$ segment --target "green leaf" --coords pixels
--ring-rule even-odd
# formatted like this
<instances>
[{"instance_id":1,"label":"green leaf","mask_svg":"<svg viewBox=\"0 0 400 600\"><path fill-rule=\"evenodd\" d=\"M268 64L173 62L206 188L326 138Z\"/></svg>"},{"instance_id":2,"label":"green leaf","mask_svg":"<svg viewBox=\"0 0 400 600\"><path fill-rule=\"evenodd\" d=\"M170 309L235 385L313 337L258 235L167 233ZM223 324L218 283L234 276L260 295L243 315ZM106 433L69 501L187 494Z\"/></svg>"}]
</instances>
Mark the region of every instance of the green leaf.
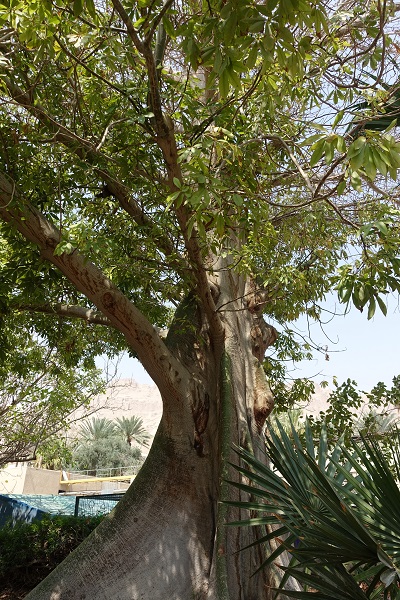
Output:
<instances>
[{"instance_id":1,"label":"green leaf","mask_svg":"<svg viewBox=\"0 0 400 600\"><path fill-rule=\"evenodd\" d=\"M216 229L219 236L223 236L225 232L225 220L223 214L219 213L216 217L215 224Z\"/></svg>"},{"instance_id":2,"label":"green leaf","mask_svg":"<svg viewBox=\"0 0 400 600\"><path fill-rule=\"evenodd\" d=\"M96 17L96 10L94 0L85 0L86 6L89 14L94 18Z\"/></svg>"},{"instance_id":3,"label":"green leaf","mask_svg":"<svg viewBox=\"0 0 400 600\"><path fill-rule=\"evenodd\" d=\"M174 177L173 180L174 185L178 188L181 189L182 186L182 182L176 177Z\"/></svg>"},{"instance_id":4,"label":"green leaf","mask_svg":"<svg viewBox=\"0 0 400 600\"><path fill-rule=\"evenodd\" d=\"M233 39L235 35L237 24L237 11L233 10L227 19L223 24L222 29L224 41L228 46Z\"/></svg>"},{"instance_id":5,"label":"green leaf","mask_svg":"<svg viewBox=\"0 0 400 600\"><path fill-rule=\"evenodd\" d=\"M164 16L162 21L167 35L173 40L176 36L176 32L174 27L172 23L167 16Z\"/></svg>"},{"instance_id":6,"label":"green leaf","mask_svg":"<svg viewBox=\"0 0 400 600\"><path fill-rule=\"evenodd\" d=\"M258 18L254 18L256 19L252 19L248 27L249 31L252 33L261 33L264 29L264 23L265 23L264 19Z\"/></svg>"},{"instance_id":7,"label":"green leaf","mask_svg":"<svg viewBox=\"0 0 400 600\"><path fill-rule=\"evenodd\" d=\"M246 66L249 70L253 69L256 64L259 52L257 45L253 45L246 60Z\"/></svg>"},{"instance_id":8,"label":"green leaf","mask_svg":"<svg viewBox=\"0 0 400 600\"><path fill-rule=\"evenodd\" d=\"M338 184L337 189L337 193L339 196L343 194L345 192L346 188L346 182L347 181L343 180Z\"/></svg>"},{"instance_id":9,"label":"green leaf","mask_svg":"<svg viewBox=\"0 0 400 600\"><path fill-rule=\"evenodd\" d=\"M336 146L338 151L344 154L345 153L347 152L347 148L345 138L344 140L343 136L338 135L336 141Z\"/></svg>"},{"instance_id":10,"label":"green leaf","mask_svg":"<svg viewBox=\"0 0 400 600\"><path fill-rule=\"evenodd\" d=\"M201 56L201 63L206 63L211 60L213 59L216 50L215 46L209 46L202 51Z\"/></svg>"},{"instance_id":11,"label":"green leaf","mask_svg":"<svg viewBox=\"0 0 400 600\"><path fill-rule=\"evenodd\" d=\"M333 126L332 127L334 128L340 123L343 118L344 114L344 110L340 110L336 116L333 122Z\"/></svg>"},{"instance_id":12,"label":"green leaf","mask_svg":"<svg viewBox=\"0 0 400 600\"><path fill-rule=\"evenodd\" d=\"M376 298L377 301L382 313L383 313L385 317L387 314L387 307L385 303L379 295L377 295Z\"/></svg>"},{"instance_id":13,"label":"green leaf","mask_svg":"<svg viewBox=\"0 0 400 600\"><path fill-rule=\"evenodd\" d=\"M229 65L229 67L227 67L226 71L228 74L229 79L233 86L236 90L240 90L242 85L239 75L236 73L232 65Z\"/></svg>"},{"instance_id":14,"label":"green leaf","mask_svg":"<svg viewBox=\"0 0 400 600\"><path fill-rule=\"evenodd\" d=\"M350 299L353 290L353 286L354 285L350 284L348 286L344 287L344 286L340 288L339 293L339 298L342 303L347 303Z\"/></svg>"},{"instance_id":15,"label":"green leaf","mask_svg":"<svg viewBox=\"0 0 400 600\"><path fill-rule=\"evenodd\" d=\"M219 91L222 99L226 99L229 93L230 86L229 81L229 76L226 68L220 73L219 80Z\"/></svg>"},{"instance_id":16,"label":"green leaf","mask_svg":"<svg viewBox=\"0 0 400 600\"><path fill-rule=\"evenodd\" d=\"M395 128L398 124L398 118L396 117L397 118L393 119L386 129L385 128L384 133L386 133L390 131Z\"/></svg>"},{"instance_id":17,"label":"green leaf","mask_svg":"<svg viewBox=\"0 0 400 600\"><path fill-rule=\"evenodd\" d=\"M325 161L328 166L331 163L333 159L335 146L334 142L327 142L326 140L324 148L325 152Z\"/></svg>"},{"instance_id":18,"label":"green leaf","mask_svg":"<svg viewBox=\"0 0 400 600\"><path fill-rule=\"evenodd\" d=\"M321 139L322 135L323 134L315 134L308 137L299 144L300 147L309 146L311 146L315 142Z\"/></svg>"},{"instance_id":19,"label":"green leaf","mask_svg":"<svg viewBox=\"0 0 400 600\"><path fill-rule=\"evenodd\" d=\"M361 180L360 175L356 172L358 171L352 171L351 176L351 184L354 190L355 189L357 191L361 191Z\"/></svg>"},{"instance_id":20,"label":"green leaf","mask_svg":"<svg viewBox=\"0 0 400 600\"><path fill-rule=\"evenodd\" d=\"M354 157L358 154L360 153L361 149L365 146L366 142L366 138L364 136L360 136L350 145L347 154L348 159L350 159Z\"/></svg>"},{"instance_id":21,"label":"green leaf","mask_svg":"<svg viewBox=\"0 0 400 600\"><path fill-rule=\"evenodd\" d=\"M378 148L374 147L371 147L370 149L373 162L380 173L384 176L388 175L387 174L388 167L385 161L383 160L382 159Z\"/></svg>"},{"instance_id":22,"label":"green leaf","mask_svg":"<svg viewBox=\"0 0 400 600\"><path fill-rule=\"evenodd\" d=\"M321 140L315 144L313 153L312 154L310 160L310 167L314 166L318 163L322 156L324 152L325 146L325 139Z\"/></svg>"},{"instance_id":23,"label":"green leaf","mask_svg":"<svg viewBox=\"0 0 400 600\"><path fill-rule=\"evenodd\" d=\"M374 316L376 308L376 304L375 299L374 297L371 297L368 308L368 315L367 317L369 321L373 316Z\"/></svg>"},{"instance_id":24,"label":"green leaf","mask_svg":"<svg viewBox=\"0 0 400 600\"><path fill-rule=\"evenodd\" d=\"M357 171L360 167L364 165L364 160L366 148L366 146L363 146L358 150L356 154L353 154L352 159L351 157L350 162L351 168L355 171Z\"/></svg>"},{"instance_id":25,"label":"green leaf","mask_svg":"<svg viewBox=\"0 0 400 600\"><path fill-rule=\"evenodd\" d=\"M74 0L73 3L73 12L76 17L77 17L82 13L83 9L83 1L85 0Z\"/></svg>"},{"instance_id":26,"label":"green leaf","mask_svg":"<svg viewBox=\"0 0 400 600\"><path fill-rule=\"evenodd\" d=\"M318 123L314 122L311 122L307 123L308 126L321 131L325 133L327 133L327 129L322 125Z\"/></svg>"},{"instance_id":27,"label":"green leaf","mask_svg":"<svg viewBox=\"0 0 400 600\"><path fill-rule=\"evenodd\" d=\"M377 169L374 162L373 155L369 152L367 157L367 153L365 153L364 159L364 170L368 177L371 181L375 180L377 172Z\"/></svg>"},{"instance_id":28,"label":"green leaf","mask_svg":"<svg viewBox=\"0 0 400 600\"><path fill-rule=\"evenodd\" d=\"M384 237L386 237L388 234L388 229L386 223L382 221L376 221L374 224L375 226Z\"/></svg>"}]
</instances>

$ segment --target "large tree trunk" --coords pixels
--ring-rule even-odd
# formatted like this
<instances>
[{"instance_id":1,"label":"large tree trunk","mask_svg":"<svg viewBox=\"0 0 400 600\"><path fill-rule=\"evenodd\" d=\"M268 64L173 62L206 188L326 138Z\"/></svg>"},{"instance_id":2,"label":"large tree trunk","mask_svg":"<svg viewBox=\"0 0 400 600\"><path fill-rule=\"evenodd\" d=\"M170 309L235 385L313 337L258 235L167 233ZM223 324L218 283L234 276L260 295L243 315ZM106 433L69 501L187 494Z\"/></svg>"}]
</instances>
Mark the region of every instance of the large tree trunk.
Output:
<instances>
[{"instance_id":1,"label":"large tree trunk","mask_svg":"<svg viewBox=\"0 0 400 600\"><path fill-rule=\"evenodd\" d=\"M214 347L204 318L194 299L188 299L178 312L168 338L168 345L191 374L179 389L186 389L186 396L176 389L163 390L163 416L147 461L123 499L112 513L80 547L27 597L31 600L139 600L257 600L273 598L268 586L277 584L276 574L263 572L251 577L262 561L263 550L260 546L241 552L237 552L264 532L226 526L226 522L240 518L238 511L221 504L221 500L238 498L240 493L226 482L224 478L238 478L236 472L228 466L228 461L237 461L233 446L240 445L258 452L262 444L262 426L272 407L272 398L259 361L267 345L275 340L275 331L264 324L246 293L245 284L239 279L220 281L218 302L225 331L225 340L219 349Z\"/></svg>"},{"instance_id":2,"label":"large tree trunk","mask_svg":"<svg viewBox=\"0 0 400 600\"><path fill-rule=\"evenodd\" d=\"M272 407L272 398L260 362L268 345L275 340L275 330L267 326L259 315L259 305L251 283L236 273L230 264L215 257L212 269L203 269L196 281L196 294L192 292L177 311L165 345L156 331L142 313L112 283L101 271L77 250L60 254L54 251L61 238L61 232L21 195L4 176L0 176L0 217L14 226L25 238L38 246L43 257L53 263L100 311L103 318L122 333L158 386L163 400L162 420L149 456L139 475L117 508L82 545L27 597L33 600L258 600L273 598L269 587L278 583L279 574L269 571L252 576L262 559L264 549L259 546L237 552L264 533L253 529L227 527L226 523L242 516L220 501L239 498L239 491L225 481L239 476L228 464L236 459L233 446L243 446L257 454L263 445L262 427Z\"/></svg>"}]
</instances>

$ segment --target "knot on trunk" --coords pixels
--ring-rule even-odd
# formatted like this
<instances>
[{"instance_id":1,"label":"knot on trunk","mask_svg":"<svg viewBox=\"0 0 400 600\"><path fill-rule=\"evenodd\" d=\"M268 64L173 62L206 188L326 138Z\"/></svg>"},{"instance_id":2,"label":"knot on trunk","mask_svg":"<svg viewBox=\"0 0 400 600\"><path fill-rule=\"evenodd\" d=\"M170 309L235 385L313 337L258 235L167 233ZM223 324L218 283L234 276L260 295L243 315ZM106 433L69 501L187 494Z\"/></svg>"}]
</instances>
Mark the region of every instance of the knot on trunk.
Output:
<instances>
[{"instance_id":1,"label":"knot on trunk","mask_svg":"<svg viewBox=\"0 0 400 600\"><path fill-rule=\"evenodd\" d=\"M209 282L210 292L213 299L214 303L217 303L218 300L220 295L220 287L214 283L213 282Z\"/></svg>"},{"instance_id":2,"label":"knot on trunk","mask_svg":"<svg viewBox=\"0 0 400 600\"><path fill-rule=\"evenodd\" d=\"M193 419L195 428L193 445L198 455L203 457L204 453L203 451L204 447L202 435L206 429L208 423L210 402L209 394L206 392L203 394L196 391L193 398L192 411Z\"/></svg>"},{"instance_id":3,"label":"knot on trunk","mask_svg":"<svg viewBox=\"0 0 400 600\"><path fill-rule=\"evenodd\" d=\"M103 296L103 303L105 308L110 311L113 311L115 307L115 300L112 293L110 292L106 292Z\"/></svg>"},{"instance_id":4,"label":"knot on trunk","mask_svg":"<svg viewBox=\"0 0 400 600\"><path fill-rule=\"evenodd\" d=\"M261 362L264 360L264 356L267 348L275 343L278 336L278 334L275 328L265 322L262 315L253 314L253 324L250 331L251 337L253 355Z\"/></svg>"},{"instance_id":5,"label":"knot on trunk","mask_svg":"<svg viewBox=\"0 0 400 600\"><path fill-rule=\"evenodd\" d=\"M264 372L262 365L260 363L256 369L255 385L253 395L254 416L258 432L261 433L267 418L273 409L274 403L274 398Z\"/></svg>"}]
</instances>

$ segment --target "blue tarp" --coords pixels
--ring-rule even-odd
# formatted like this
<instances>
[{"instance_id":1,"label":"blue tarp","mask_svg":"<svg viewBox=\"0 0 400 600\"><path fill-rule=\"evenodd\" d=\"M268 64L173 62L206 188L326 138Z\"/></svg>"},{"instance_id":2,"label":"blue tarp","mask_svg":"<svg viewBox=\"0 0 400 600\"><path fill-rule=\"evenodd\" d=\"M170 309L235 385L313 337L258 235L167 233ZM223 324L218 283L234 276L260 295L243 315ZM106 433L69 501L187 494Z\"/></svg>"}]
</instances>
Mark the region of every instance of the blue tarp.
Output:
<instances>
[{"instance_id":1,"label":"blue tarp","mask_svg":"<svg viewBox=\"0 0 400 600\"><path fill-rule=\"evenodd\" d=\"M73 515L75 506L75 497L71 496L41 495L27 495L12 494L8 495L0 495L0 527L4 526L5 523L11 520L13 524L17 521L21 520L29 523L36 519L40 519L46 514L52 514Z\"/></svg>"}]
</instances>

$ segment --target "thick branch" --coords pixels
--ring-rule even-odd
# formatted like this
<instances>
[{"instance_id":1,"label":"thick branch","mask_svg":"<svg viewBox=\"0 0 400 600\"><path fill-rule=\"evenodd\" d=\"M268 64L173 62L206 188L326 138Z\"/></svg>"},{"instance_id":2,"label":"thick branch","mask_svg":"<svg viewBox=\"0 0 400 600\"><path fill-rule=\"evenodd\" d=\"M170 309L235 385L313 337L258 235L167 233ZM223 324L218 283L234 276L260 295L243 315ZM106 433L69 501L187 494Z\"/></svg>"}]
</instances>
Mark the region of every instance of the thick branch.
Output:
<instances>
[{"instance_id":1,"label":"thick branch","mask_svg":"<svg viewBox=\"0 0 400 600\"><path fill-rule=\"evenodd\" d=\"M36 313L42 313L52 315L56 315L65 318L81 319L91 324L96 324L115 328L115 325L106 317L102 314L92 309L75 305L62 304L58 303L59 304L34 305L25 304L14 306L14 310Z\"/></svg>"},{"instance_id":2,"label":"thick branch","mask_svg":"<svg viewBox=\"0 0 400 600\"><path fill-rule=\"evenodd\" d=\"M81 319L90 324L101 325L103 326L116 328L114 324L106 317L103 314L88 308L75 305L61 304L34 305L30 305L24 304L15 306L11 305L14 310L36 313L42 313L52 315L56 315L63 318ZM154 327L162 340L166 339L168 333L168 329L155 326Z\"/></svg>"},{"instance_id":3,"label":"thick branch","mask_svg":"<svg viewBox=\"0 0 400 600\"><path fill-rule=\"evenodd\" d=\"M34 207L20 195L13 184L0 172L0 218L11 224L29 241L39 246L42 256L56 266L72 283L80 291L93 303L110 322L110 324L123 334L128 344L137 354L144 367L155 382L163 396L163 391L171 398L170 391L179 389L181 382L187 374L183 366L178 362L167 348L154 328L145 317L123 293L117 289L103 273L76 250L68 254L55 255L54 252L61 239L60 231L51 223Z\"/></svg>"}]
</instances>

